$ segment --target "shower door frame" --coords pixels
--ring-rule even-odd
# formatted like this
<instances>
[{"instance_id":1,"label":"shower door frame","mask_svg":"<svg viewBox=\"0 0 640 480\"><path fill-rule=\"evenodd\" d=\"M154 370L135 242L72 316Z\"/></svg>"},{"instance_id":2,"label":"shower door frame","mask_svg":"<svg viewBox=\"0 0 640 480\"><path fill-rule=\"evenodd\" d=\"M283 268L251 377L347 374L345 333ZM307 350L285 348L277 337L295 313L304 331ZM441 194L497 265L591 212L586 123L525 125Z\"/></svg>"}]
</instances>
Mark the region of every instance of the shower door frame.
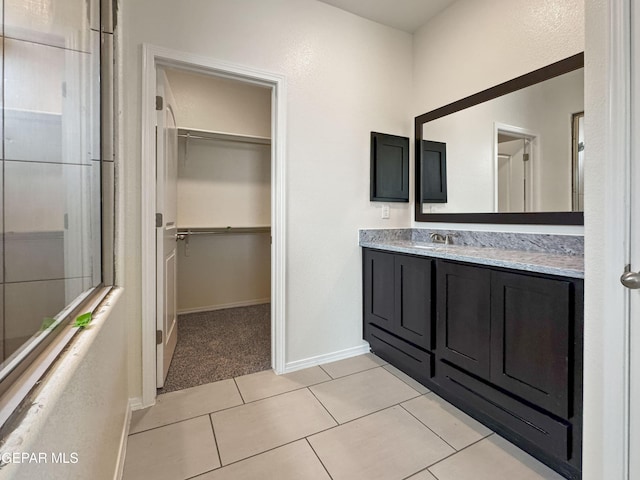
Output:
<instances>
[{"instance_id":1,"label":"shower door frame","mask_svg":"<svg viewBox=\"0 0 640 480\"><path fill-rule=\"evenodd\" d=\"M154 405L156 397L156 255L155 247L156 185L155 131L156 103L156 68L161 67L170 67L218 77L222 77L271 88L272 94L271 117L271 235L271 362L276 374L285 373L286 367L285 315L286 235L286 191L285 187L286 159L286 76L221 61L207 57L148 44L144 44L142 67L142 199L142 247L141 251L142 277L142 408Z\"/></svg>"}]
</instances>

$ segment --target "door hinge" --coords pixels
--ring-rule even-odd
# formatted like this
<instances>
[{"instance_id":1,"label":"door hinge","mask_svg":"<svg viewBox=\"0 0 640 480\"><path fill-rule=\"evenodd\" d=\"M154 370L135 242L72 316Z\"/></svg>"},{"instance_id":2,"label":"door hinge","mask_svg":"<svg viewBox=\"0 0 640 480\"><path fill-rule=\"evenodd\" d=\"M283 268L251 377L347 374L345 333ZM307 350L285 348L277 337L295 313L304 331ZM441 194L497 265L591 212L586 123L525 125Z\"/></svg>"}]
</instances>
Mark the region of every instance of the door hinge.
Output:
<instances>
[{"instance_id":1,"label":"door hinge","mask_svg":"<svg viewBox=\"0 0 640 480\"><path fill-rule=\"evenodd\" d=\"M161 213L156 213L156 227L162 227L163 225L163 214Z\"/></svg>"},{"instance_id":2,"label":"door hinge","mask_svg":"<svg viewBox=\"0 0 640 480\"><path fill-rule=\"evenodd\" d=\"M523 154L523 161L525 162L529 161L530 157L528 153L524 153L526 154Z\"/></svg>"},{"instance_id":3,"label":"door hinge","mask_svg":"<svg viewBox=\"0 0 640 480\"><path fill-rule=\"evenodd\" d=\"M156 96L156 110L159 111L163 110L163 97L160 96Z\"/></svg>"},{"instance_id":4,"label":"door hinge","mask_svg":"<svg viewBox=\"0 0 640 480\"><path fill-rule=\"evenodd\" d=\"M156 344L158 345L162 344L163 340L163 331L161 330L157 330L156 333Z\"/></svg>"}]
</instances>

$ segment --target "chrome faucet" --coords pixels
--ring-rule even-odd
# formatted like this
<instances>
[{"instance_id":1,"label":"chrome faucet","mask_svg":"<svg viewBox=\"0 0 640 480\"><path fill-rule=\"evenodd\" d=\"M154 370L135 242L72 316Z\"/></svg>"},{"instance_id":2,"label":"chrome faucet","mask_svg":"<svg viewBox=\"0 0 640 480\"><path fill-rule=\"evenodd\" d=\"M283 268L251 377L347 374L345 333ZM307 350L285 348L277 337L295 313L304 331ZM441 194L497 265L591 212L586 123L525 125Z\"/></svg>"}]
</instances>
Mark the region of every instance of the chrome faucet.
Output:
<instances>
[{"instance_id":1,"label":"chrome faucet","mask_svg":"<svg viewBox=\"0 0 640 480\"><path fill-rule=\"evenodd\" d=\"M454 233L450 233L443 235L442 234L433 232L429 234L432 243L438 243L448 245L452 245L453 243L453 238L457 236L458 235Z\"/></svg>"},{"instance_id":2,"label":"chrome faucet","mask_svg":"<svg viewBox=\"0 0 640 480\"><path fill-rule=\"evenodd\" d=\"M429 234L430 240L431 238L432 243L440 243L444 244L447 242L447 238L441 234L433 232Z\"/></svg>"},{"instance_id":3,"label":"chrome faucet","mask_svg":"<svg viewBox=\"0 0 640 480\"><path fill-rule=\"evenodd\" d=\"M450 233L445 235L445 244L450 245L451 245L455 242L453 242L453 238L457 237L459 235L455 233Z\"/></svg>"}]
</instances>

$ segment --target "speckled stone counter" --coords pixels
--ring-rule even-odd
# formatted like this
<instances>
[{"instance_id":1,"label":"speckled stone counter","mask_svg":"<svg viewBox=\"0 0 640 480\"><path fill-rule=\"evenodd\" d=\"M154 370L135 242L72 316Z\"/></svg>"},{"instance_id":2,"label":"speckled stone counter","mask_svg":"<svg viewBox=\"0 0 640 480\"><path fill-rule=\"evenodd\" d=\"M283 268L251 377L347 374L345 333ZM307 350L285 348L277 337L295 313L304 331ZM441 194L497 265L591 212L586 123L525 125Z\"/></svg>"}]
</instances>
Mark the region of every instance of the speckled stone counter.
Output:
<instances>
[{"instance_id":1,"label":"speckled stone counter","mask_svg":"<svg viewBox=\"0 0 640 480\"><path fill-rule=\"evenodd\" d=\"M563 235L513 234L485 232L467 232L418 229L390 229L388 230L360 230L359 241L360 246L374 249L454 260L478 264L577 278L584 278L583 237ZM454 234L453 245L449 245L430 243L429 233ZM481 244L473 244L478 237Z\"/></svg>"}]
</instances>

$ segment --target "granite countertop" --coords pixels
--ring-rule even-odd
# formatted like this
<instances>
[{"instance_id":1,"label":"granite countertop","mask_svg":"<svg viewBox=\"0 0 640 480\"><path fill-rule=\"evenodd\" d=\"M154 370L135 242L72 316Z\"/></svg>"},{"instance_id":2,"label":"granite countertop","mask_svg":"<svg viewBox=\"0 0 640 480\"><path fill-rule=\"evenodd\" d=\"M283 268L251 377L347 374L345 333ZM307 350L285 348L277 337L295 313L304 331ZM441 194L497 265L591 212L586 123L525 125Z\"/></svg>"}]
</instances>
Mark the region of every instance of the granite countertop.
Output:
<instances>
[{"instance_id":1,"label":"granite countertop","mask_svg":"<svg viewBox=\"0 0 640 480\"><path fill-rule=\"evenodd\" d=\"M572 255L556 253L475 246L437 244L406 239L372 239L360 238L360 246L369 248L466 262L491 266L507 268L575 278L584 278L584 255Z\"/></svg>"}]
</instances>

